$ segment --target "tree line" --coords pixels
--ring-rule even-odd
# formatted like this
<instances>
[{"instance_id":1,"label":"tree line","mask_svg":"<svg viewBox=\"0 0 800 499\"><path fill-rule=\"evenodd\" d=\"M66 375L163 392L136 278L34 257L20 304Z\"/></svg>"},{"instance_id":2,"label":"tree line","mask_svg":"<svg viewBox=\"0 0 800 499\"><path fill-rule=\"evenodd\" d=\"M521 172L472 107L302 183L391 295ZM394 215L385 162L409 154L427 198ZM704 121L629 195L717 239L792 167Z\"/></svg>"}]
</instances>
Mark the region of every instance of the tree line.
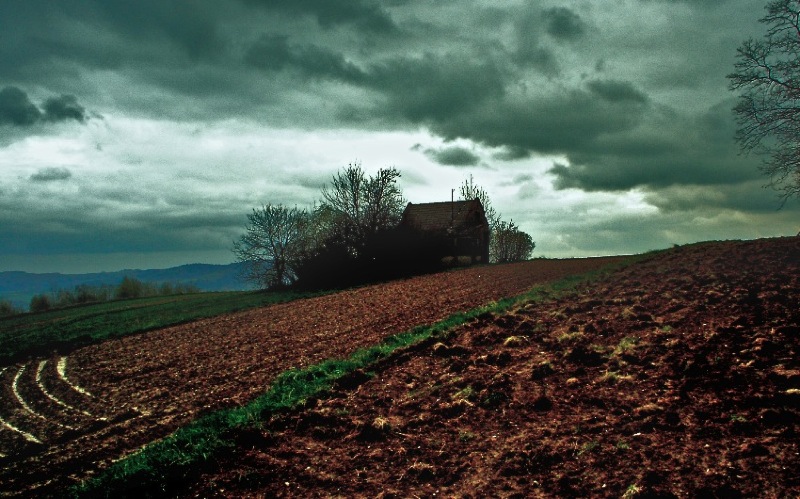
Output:
<instances>
[{"instance_id":1,"label":"tree line","mask_svg":"<svg viewBox=\"0 0 800 499\"><path fill-rule=\"evenodd\" d=\"M84 284L75 286L72 290L64 289L52 292L34 295L30 300L29 311L33 313L79 305L106 302L116 300L195 293L200 291L198 287L190 284L164 282L160 283L143 282L130 276L125 276L117 286L109 285L101 285L95 286ZM23 312L7 300L0 300L0 317L15 315Z\"/></svg>"},{"instance_id":2,"label":"tree line","mask_svg":"<svg viewBox=\"0 0 800 499\"><path fill-rule=\"evenodd\" d=\"M383 280L441 269L441 261L431 249L444 242L429 235L411 232L398 226L407 202L397 183L402 174L394 167L382 169L370 177L357 162L349 165L333 175L330 183L322 188L320 201L308 209L268 203L248 214L244 234L233 243L233 251L237 260L247 266L244 277L263 288L293 287L311 289L335 289L377 280ZM497 263L529 259L535 245L531 237L520 230L512 221L504 222L492 206L488 194L470 178L459 187L460 200L480 199L490 226L490 258Z\"/></svg>"}]
</instances>

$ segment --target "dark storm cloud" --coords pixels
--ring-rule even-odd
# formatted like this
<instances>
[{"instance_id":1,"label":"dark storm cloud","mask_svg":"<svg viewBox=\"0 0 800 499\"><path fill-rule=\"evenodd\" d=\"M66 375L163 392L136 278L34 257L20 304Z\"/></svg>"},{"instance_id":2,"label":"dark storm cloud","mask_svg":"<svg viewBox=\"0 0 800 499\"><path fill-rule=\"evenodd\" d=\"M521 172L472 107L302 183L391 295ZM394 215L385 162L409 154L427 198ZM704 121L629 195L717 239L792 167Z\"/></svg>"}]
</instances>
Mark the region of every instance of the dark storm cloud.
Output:
<instances>
[{"instance_id":1,"label":"dark storm cloud","mask_svg":"<svg viewBox=\"0 0 800 499\"><path fill-rule=\"evenodd\" d=\"M356 82L363 79L363 73L353 64L347 61L343 55L311 44L297 45L290 45L287 36L265 34L249 48L245 56L245 61L254 67L268 71L281 71L285 69L292 69L311 77L340 79L340 80Z\"/></svg>"},{"instance_id":2,"label":"dark storm cloud","mask_svg":"<svg viewBox=\"0 0 800 499\"><path fill-rule=\"evenodd\" d=\"M671 105L655 97L654 90L677 87L694 73L676 65L686 57L666 60L664 73L652 72L634 82L601 76L597 61L604 61L605 72L622 67L617 44L594 53L595 45L610 39L598 23L597 6L578 11L562 7L542 8L526 4L514 7L470 10L449 2L435 7L414 2L299 0L242 0L223 7L209 0L179 4L148 0L133 7L123 1L64 1L47 10L45 0L31 0L12 9L0 5L0 28L9 42L0 45L0 69L19 72L21 81L59 72L55 80L90 81L93 68L112 69L125 92L110 90L112 104L151 116L214 120L242 117L303 128L344 126L368 129L413 129L422 126L446 140L464 138L499 150L494 158L510 162L537 154L560 154L568 160L551 170L560 188L573 187L589 190L622 190L634 187L717 182L726 176L725 162L732 162L727 183L753 178L730 148L732 132L729 116L713 125L686 115L671 117L663 110ZM50 98L39 108L14 86L9 94L0 94L0 122L16 125L54 119L86 120L86 112L75 97ZM641 36L650 43L635 54L655 52L659 36ZM460 157L440 156L439 161L475 161L463 153ZM680 36L687 39L695 26L681 26ZM613 40L626 49L638 39ZM104 96L106 90L98 87L94 94ZM661 84L647 86L657 76ZM707 64L700 56L695 64Z\"/></svg>"},{"instance_id":3,"label":"dark storm cloud","mask_svg":"<svg viewBox=\"0 0 800 499\"><path fill-rule=\"evenodd\" d=\"M78 178L73 179L73 188L77 190L76 196L58 188L56 180L64 180L66 168L45 168L30 177L32 181L3 192L0 185L0 253L37 254L81 253L102 253L120 251L141 252L226 248L240 231L249 205L240 199L210 193L204 196L196 192L175 192L167 196L150 188L133 185L101 184Z\"/></svg>"},{"instance_id":4,"label":"dark storm cloud","mask_svg":"<svg viewBox=\"0 0 800 499\"><path fill-rule=\"evenodd\" d=\"M172 218L159 213L151 213L144 217L128 220L126 224L116 224L111 221L88 219L85 214L73 213L55 216L51 213L47 218L42 216L26 217L27 227L12 222L9 229L0 234L0 254L7 252L32 255L43 254L80 253L112 253L120 250L129 252L186 251L190 248L203 249L225 248L236 236L242 226L241 213L231 214L226 217L215 217L210 213L202 217L180 217ZM245 206L241 212L246 212Z\"/></svg>"},{"instance_id":5,"label":"dark storm cloud","mask_svg":"<svg viewBox=\"0 0 800 499\"><path fill-rule=\"evenodd\" d=\"M54 122L70 120L70 119L83 123L86 119L86 112L83 106L79 105L76 97L71 95L61 95L63 96L50 98L45 101L43 105L43 114L42 118L46 121L50 121Z\"/></svg>"},{"instance_id":6,"label":"dark storm cloud","mask_svg":"<svg viewBox=\"0 0 800 499\"><path fill-rule=\"evenodd\" d=\"M641 2L646 4L649 3L660 3L673 4L684 3L689 5L693 7L716 7L724 4L729 3L730 0L638 0Z\"/></svg>"},{"instance_id":7,"label":"dark storm cloud","mask_svg":"<svg viewBox=\"0 0 800 499\"><path fill-rule=\"evenodd\" d=\"M326 100L325 88L308 89L303 85L325 79L350 83L359 77L359 69L344 56L348 51L369 50L368 39L390 37L397 31L381 3L362 1L243 1L226 3L223 8L216 1L168 2L149 0L133 4L118 0L62 1L0 2L0 31L4 37L0 49L0 74L27 86L47 84L47 88L86 86L78 98L83 103L90 93L128 111L163 117L215 120L232 116L279 119L283 121L301 120L332 125L335 118L329 113L309 113L303 108L319 106L314 100ZM307 19L314 19L324 29L314 29ZM264 71L286 72L279 79ZM329 101L330 107L339 108L337 101ZM288 110L289 102L300 107Z\"/></svg>"},{"instance_id":8,"label":"dark storm cloud","mask_svg":"<svg viewBox=\"0 0 800 499\"><path fill-rule=\"evenodd\" d=\"M142 0L132 4L123 0L66 0L55 2L44 0L29 0L25 2L3 2L0 6L0 26L5 36L2 53L8 56L8 67L18 62L43 63L66 59L76 60L93 67L114 68L130 64L132 56L142 57L148 51L151 64L167 56L175 50L192 59L209 58L218 54L225 48L217 30L217 20L225 18L226 10L221 11L216 3L209 0L200 0L189 2L165 2L158 0ZM160 49L157 55L153 49Z\"/></svg>"},{"instance_id":9,"label":"dark storm cloud","mask_svg":"<svg viewBox=\"0 0 800 499\"><path fill-rule=\"evenodd\" d=\"M466 148L455 146L438 149L427 149L425 152L426 155L439 164L453 166L474 166L478 164L480 160L478 155Z\"/></svg>"},{"instance_id":10,"label":"dark storm cloud","mask_svg":"<svg viewBox=\"0 0 800 499\"><path fill-rule=\"evenodd\" d=\"M554 76L560 73L560 65L557 57L551 48L547 47L543 41L543 34L548 30L547 26L543 26L543 20L547 16L537 9L529 9L519 12L518 18L513 21L515 36L515 49L510 55L514 63L523 67L533 68L548 76Z\"/></svg>"},{"instance_id":11,"label":"dark storm cloud","mask_svg":"<svg viewBox=\"0 0 800 499\"><path fill-rule=\"evenodd\" d=\"M600 136L584 145L567 153L571 165L556 164L549 172L556 176L556 188L577 188L588 191L622 191L641 186L652 188L663 188L676 185L727 185L751 181L760 175L751 158L741 156L732 138L736 128L726 102L722 102L696 118L666 113L655 119L658 113L655 109L642 126L613 136Z\"/></svg>"},{"instance_id":12,"label":"dark storm cloud","mask_svg":"<svg viewBox=\"0 0 800 499\"><path fill-rule=\"evenodd\" d=\"M563 7L557 7L544 10L544 17L547 22L547 32L552 36L559 39L570 40L578 38L584 35L586 31L586 25L579 15L567 8Z\"/></svg>"},{"instance_id":13,"label":"dark storm cloud","mask_svg":"<svg viewBox=\"0 0 800 499\"><path fill-rule=\"evenodd\" d=\"M48 168L45 168L38 171L30 176L30 180L37 182L46 182L66 180L72 177L72 174L70 170L64 167L52 167Z\"/></svg>"},{"instance_id":14,"label":"dark storm cloud","mask_svg":"<svg viewBox=\"0 0 800 499\"><path fill-rule=\"evenodd\" d=\"M23 90L13 86L9 86L0 90L0 124L13 125L21 127L31 126L41 121L50 122L60 122L74 120L83 123L87 118L85 109L77 101L77 97L70 95L64 95L49 98L44 102L42 110L34 104Z\"/></svg>"},{"instance_id":15,"label":"dark storm cloud","mask_svg":"<svg viewBox=\"0 0 800 499\"><path fill-rule=\"evenodd\" d=\"M524 150L541 153L565 154L575 151L586 151L602 135L617 134L634 129L646 117L646 107L630 102L611 103L582 90L565 90L559 94L539 99L498 98L488 99L482 105L466 108L464 112L447 120L439 119L432 126L433 130L447 139L466 138L495 147L509 147L519 155Z\"/></svg>"},{"instance_id":16,"label":"dark storm cloud","mask_svg":"<svg viewBox=\"0 0 800 499\"><path fill-rule=\"evenodd\" d=\"M390 132L422 143L416 150L447 166L480 165L480 157L499 161L496 177L527 185L526 193L538 192L518 204L520 222L543 225L542 217L522 213L546 196L554 240L562 237L568 219L572 247L594 248L598 240L612 252L636 230L636 239L652 237L653 211L691 221L715 210L767 213L767 191L748 199L747 192L763 183L755 159L738 156L729 101L704 113L701 107L723 99L736 47L764 12L748 0L652 0L612 2L518 2L387 0L200 0L168 2L161 0L0 0L0 146L41 129L58 129L58 140L33 140L3 150L0 207L0 244L26 244L21 253L50 245L48 251L176 250L229 247L254 201L263 195L293 204L318 194L320 180L286 173L301 169L316 141L294 141L297 135L342 136L342 143L314 150L312 163L339 161L337 147L376 132ZM239 133L274 134L286 141L278 160L286 165L283 175L269 170L270 184L257 189L244 172L222 188L209 170L237 170L236 154L250 147ZM56 121L91 124L94 109L108 116L102 126L54 127ZM410 165L403 183L429 186L431 179ZM217 146L237 149L225 159L196 155ZM244 164L272 163L273 157L244 154ZM184 130L196 127L216 132L183 137ZM553 193L551 185L590 192ZM134 170L132 177L119 177L112 169ZM373 147L371 141L357 141L354 149ZM559 210L583 198L586 206ZM606 213L598 203L620 202ZM543 160L556 164L543 176ZM605 215L595 224L590 219L597 210ZM197 178L187 179L182 170L197 172ZM176 195L173 179L184 182ZM253 138L253 152L264 145ZM616 216L633 210L630 218Z\"/></svg>"},{"instance_id":17,"label":"dark storm cloud","mask_svg":"<svg viewBox=\"0 0 800 499\"><path fill-rule=\"evenodd\" d=\"M402 117L414 123L433 123L446 122L455 117L467 114L487 101L500 98L505 92L506 70L490 57L471 57L466 54L452 53L441 55L426 53L420 57L398 57L387 60L371 67L365 81L367 88L380 92L387 105L379 105L373 110L391 119Z\"/></svg>"},{"instance_id":18,"label":"dark storm cloud","mask_svg":"<svg viewBox=\"0 0 800 499\"><path fill-rule=\"evenodd\" d=\"M369 126L378 123L400 126L446 120L456 114L463 114L488 99L500 97L515 77L513 55L478 29L469 45L452 42L448 33L463 31L440 21L424 28L416 17L407 22L415 35L398 31L387 9L395 7L368 1L330 2L326 0L280 1L242 1L222 10L211 1L174 4L149 0L134 6L120 1L63 2L48 10L42 0L33 0L15 10L0 6L0 29L7 39L0 47L0 70L15 75L16 81L38 84L42 79L67 85L85 84L82 74L102 70L104 78L113 74L112 84L126 86L125 92L103 90L101 80L89 91L133 111L162 116L215 119L246 114L259 120L266 116L306 125L334 126L343 118L351 125ZM534 31L527 30L527 44L516 54L546 74L555 74L558 64L554 53L537 42L544 32L540 18ZM306 20L310 16L326 29L310 30ZM383 41L375 46L370 42L378 30ZM328 112L305 112L323 104ZM244 22L250 29L230 28Z\"/></svg>"},{"instance_id":19,"label":"dark storm cloud","mask_svg":"<svg viewBox=\"0 0 800 499\"><path fill-rule=\"evenodd\" d=\"M774 213L781 207L783 212L800 213L800 203L788 203L784 206L773 190L763 186L764 181L759 179L730 185L700 186L677 186L662 189L648 193L645 199L648 203L659 208L662 213L682 213L695 211L712 213L720 209L739 210L751 213L761 213L765 214Z\"/></svg>"},{"instance_id":20,"label":"dark storm cloud","mask_svg":"<svg viewBox=\"0 0 800 499\"><path fill-rule=\"evenodd\" d=\"M513 161L517 160L526 159L531 156L531 151L523 147L515 146L504 146L502 150L498 152L493 155L494 158L503 161Z\"/></svg>"},{"instance_id":21,"label":"dark storm cloud","mask_svg":"<svg viewBox=\"0 0 800 499\"><path fill-rule=\"evenodd\" d=\"M96 0L88 7L90 14L96 17L97 21L109 25L115 31L122 33L127 37L142 42L155 38L162 39L179 48L193 59L210 58L219 54L224 49L224 43L219 34L216 21L219 17L220 11L218 4L207 0L187 2L165 2L161 0L138 0L135 5L123 0ZM65 13L69 14L69 10L65 8ZM87 4L83 0L79 4Z\"/></svg>"},{"instance_id":22,"label":"dark storm cloud","mask_svg":"<svg viewBox=\"0 0 800 499\"><path fill-rule=\"evenodd\" d=\"M0 90L0 125L5 124L20 126L29 126L34 124L40 120L42 114L38 107L33 104L26 93L17 87L9 86Z\"/></svg>"},{"instance_id":23,"label":"dark storm cloud","mask_svg":"<svg viewBox=\"0 0 800 499\"><path fill-rule=\"evenodd\" d=\"M513 61L526 67L535 68L543 74L553 77L558 75L561 70L558 58L549 48L533 43L522 45L513 55Z\"/></svg>"},{"instance_id":24,"label":"dark storm cloud","mask_svg":"<svg viewBox=\"0 0 800 499\"><path fill-rule=\"evenodd\" d=\"M329 28L342 25L351 25L357 28L371 32L383 33L395 31L396 26L390 15L382 8L380 3L360 0L339 0L335 2L328 0L242 0L249 5L256 5L273 12L279 12L294 16L313 16L322 28Z\"/></svg>"},{"instance_id":25,"label":"dark storm cloud","mask_svg":"<svg viewBox=\"0 0 800 499\"><path fill-rule=\"evenodd\" d=\"M629 82L610 80L594 80L587 83L589 90L594 94L601 98L612 102L629 101L641 103L645 103L648 99L646 95L637 89Z\"/></svg>"},{"instance_id":26,"label":"dark storm cloud","mask_svg":"<svg viewBox=\"0 0 800 499\"><path fill-rule=\"evenodd\" d=\"M406 56L393 55L366 63L356 64L343 53L309 43L293 43L290 36L264 34L247 49L244 59L248 65L270 73L287 73L303 79L327 80L362 90L362 98L352 102L345 101L329 103L339 110L338 116L346 121L358 123L384 122L395 126L410 122L416 124L443 121L468 112L489 99L498 98L503 95L511 72L508 63L488 53L478 55L456 50L442 53L425 51L418 55Z\"/></svg>"}]
</instances>

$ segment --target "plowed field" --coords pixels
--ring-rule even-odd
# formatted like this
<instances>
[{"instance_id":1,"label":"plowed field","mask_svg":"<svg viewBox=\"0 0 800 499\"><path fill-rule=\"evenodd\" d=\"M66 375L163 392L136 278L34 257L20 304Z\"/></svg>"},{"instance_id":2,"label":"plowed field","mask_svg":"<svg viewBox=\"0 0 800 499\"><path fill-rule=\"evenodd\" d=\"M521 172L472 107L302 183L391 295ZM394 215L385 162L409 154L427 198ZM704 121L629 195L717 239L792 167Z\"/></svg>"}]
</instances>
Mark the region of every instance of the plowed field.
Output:
<instances>
[{"instance_id":1,"label":"plowed field","mask_svg":"<svg viewBox=\"0 0 800 499\"><path fill-rule=\"evenodd\" d=\"M328 358L344 357L362 347L377 343L385 337L498 299L522 293L538 283L598 268L621 258L538 260L517 264L473 268L399 281L228 315L81 348L66 357L55 357L0 367L0 492L4 495L53 495L153 440L164 436L203 413L247 402L265 390L278 373L292 367L303 367Z\"/></svg>"},{"instance_id":2,"label":"plowed field","mask_svg":"<svg viewBox=\"0 0 800 499\"><path fill-rule=\"evenodd\" d=\"M354 389L340 390L303 411L274 417L261 431L241 436L241 446L221 458L218 471L206 474L185 493L198 496L259 497L685 497L689 498L800 497L800 237L744 242L709 243L677 248L628 267L578 295L539 304L525 304L508 315L480 317L436 344L432 341L394 358L379 369L375 377Z\"/></svg>"}]
</instances>

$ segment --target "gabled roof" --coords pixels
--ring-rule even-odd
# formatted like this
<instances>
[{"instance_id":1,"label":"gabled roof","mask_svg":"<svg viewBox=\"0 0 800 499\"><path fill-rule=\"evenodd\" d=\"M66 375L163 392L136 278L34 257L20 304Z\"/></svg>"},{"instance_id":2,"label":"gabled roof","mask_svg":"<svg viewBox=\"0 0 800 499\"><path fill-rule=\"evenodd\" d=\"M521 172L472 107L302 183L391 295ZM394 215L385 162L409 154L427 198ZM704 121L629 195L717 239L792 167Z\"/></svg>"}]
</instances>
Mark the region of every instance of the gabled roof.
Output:
<instances>
[{"instance_id":1,"label":"gabled roof","mask_svg":"<svg viewBox=\"0 0 800 499\"><path fill-rule=\"evenodd\" d=\"M478 225L487 224L483 207L478 199L464 201L449 201L443 202L408 204L403 215L402 224L426 231L432 231L453 229L457 230Z\"/></svg>"}]
</instances>

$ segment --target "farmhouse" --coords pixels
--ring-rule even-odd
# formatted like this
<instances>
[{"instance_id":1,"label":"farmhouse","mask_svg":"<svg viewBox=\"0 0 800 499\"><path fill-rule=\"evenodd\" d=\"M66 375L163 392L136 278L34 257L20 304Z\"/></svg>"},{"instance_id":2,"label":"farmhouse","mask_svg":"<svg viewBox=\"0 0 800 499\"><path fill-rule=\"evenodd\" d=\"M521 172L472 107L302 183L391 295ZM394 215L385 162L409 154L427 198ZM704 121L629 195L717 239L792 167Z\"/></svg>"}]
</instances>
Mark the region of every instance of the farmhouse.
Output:
<instances>
[{"instance_id":1,"label":"farmhouse","mask_svg":"<svg viewBox=\"0 0 800 499\"><path fill-rule=\"evenodd\" d=\"M450 257L457 261L467 263L489 263L489 241L490 231L482 203L477 199L472 200L426 203L409 203L404 211L401 226L440 243L427 246L430 251L438 251L440 255L428 255L443 258Z\"/></svg>"}]
</instances>

